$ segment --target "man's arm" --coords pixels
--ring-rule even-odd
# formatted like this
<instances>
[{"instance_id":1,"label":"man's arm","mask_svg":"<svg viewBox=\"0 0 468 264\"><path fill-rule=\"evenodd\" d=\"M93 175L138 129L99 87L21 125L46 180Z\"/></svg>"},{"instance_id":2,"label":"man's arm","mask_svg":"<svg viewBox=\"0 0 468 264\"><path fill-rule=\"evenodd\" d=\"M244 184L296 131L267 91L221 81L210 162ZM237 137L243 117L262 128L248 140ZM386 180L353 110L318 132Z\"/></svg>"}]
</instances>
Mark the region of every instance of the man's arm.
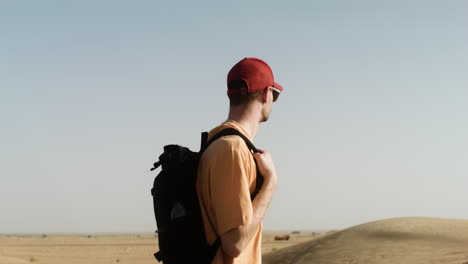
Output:
<instances>
[{"instance_id":1,"label":"man's arm","mask_svg":"<svg viewBox=\"0 0 468 264\"><path fill-rule=\"evenodd\" d=\"M238 227L230 230L221 236L223 251L230 256L234 258L240 255L240 254L252 239L262 222L270 203L277 184L277 179L276 170L270 154L264 150L263 153L255 153L254 157L260 172L264 176L264 181L262 187L252 203L253 216L249 222Z\"/></svg>"}]
</instances>

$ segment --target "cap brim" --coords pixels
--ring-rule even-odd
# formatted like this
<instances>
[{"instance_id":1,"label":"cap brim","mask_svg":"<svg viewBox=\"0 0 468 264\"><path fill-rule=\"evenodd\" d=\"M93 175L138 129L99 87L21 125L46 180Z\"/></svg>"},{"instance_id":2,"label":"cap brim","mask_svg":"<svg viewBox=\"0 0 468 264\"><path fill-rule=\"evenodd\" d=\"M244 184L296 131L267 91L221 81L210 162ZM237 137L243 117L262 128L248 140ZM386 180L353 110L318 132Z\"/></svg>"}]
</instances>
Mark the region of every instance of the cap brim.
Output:
<instances>
[{"instance_id":1,"label":"cap brim","mask_svg":"<svg viewBox=\"0 0 468 264\"><path fill-rule=\"evenodd\" d=\"M283 87L279 84L275 82L274 81L274 85L273 86L278 89L278 90L283 91Z\"/></svg>"}]
</instances>

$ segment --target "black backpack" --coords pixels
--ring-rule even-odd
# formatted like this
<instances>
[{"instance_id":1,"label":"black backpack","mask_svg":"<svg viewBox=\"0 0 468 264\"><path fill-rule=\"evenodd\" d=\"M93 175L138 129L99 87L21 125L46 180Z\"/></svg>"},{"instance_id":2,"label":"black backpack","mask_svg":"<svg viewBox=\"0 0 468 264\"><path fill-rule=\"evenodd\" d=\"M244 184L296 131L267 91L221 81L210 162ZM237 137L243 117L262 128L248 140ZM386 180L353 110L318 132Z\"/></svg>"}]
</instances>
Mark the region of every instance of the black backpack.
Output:
<instances>
[{"instance_id":1,"label":"black backpack","mask_svg":"<svg viewBox=\"0 0 468 264\"><path fill-rule=\"evenodd\" d=\"M204 230L200 207L196 189L196 184L199 160L205 149L213 142L221 137L229 135L238 135L243 139L251 151L258 152L254 145L242 134L233 128L227 128L216 134L207 143L208 132L202 133L202 144L199 152L193 152L187 148L177 145L168 145L164 147L164 152L159 156L159 161L155 162L151 172L162 165L162 169L155 179L152 190L154 211L156 220L159 246L160 251L154 254L155 258L165 264L183 264L187 263L208 264L213 260L221 243L219 236L213 245L208 245ZM257 182L255 191L251 197L252 201L261 187L263 179L257 168Z\"/></svg>"}]
</instances>

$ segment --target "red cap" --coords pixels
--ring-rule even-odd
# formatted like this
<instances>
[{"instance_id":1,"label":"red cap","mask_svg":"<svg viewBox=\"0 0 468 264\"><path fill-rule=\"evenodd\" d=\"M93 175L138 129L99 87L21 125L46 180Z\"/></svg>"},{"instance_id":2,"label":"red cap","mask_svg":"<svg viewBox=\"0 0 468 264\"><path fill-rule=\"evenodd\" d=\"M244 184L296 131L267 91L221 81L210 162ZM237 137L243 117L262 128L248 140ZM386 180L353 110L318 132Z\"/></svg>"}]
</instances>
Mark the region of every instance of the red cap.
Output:
<instances>
[{"instance_id":1,"label":"red cap","mask_svg":"<svg viewBox=\"0 0 468 264\"><path fill-rule=\"evenodd\" d=\"M283 87L274 81L274 78L272 70L266 62L260 59L250 57L252 58L245 58L232 67L228 74L227 79L227 83L236 80L242 80L246 82L247 86L247 91L243 90L228 90L228 94L248 94L252 93L259 92L270 86L274 87L283 92Z\"/></svg>"}]
</instances>

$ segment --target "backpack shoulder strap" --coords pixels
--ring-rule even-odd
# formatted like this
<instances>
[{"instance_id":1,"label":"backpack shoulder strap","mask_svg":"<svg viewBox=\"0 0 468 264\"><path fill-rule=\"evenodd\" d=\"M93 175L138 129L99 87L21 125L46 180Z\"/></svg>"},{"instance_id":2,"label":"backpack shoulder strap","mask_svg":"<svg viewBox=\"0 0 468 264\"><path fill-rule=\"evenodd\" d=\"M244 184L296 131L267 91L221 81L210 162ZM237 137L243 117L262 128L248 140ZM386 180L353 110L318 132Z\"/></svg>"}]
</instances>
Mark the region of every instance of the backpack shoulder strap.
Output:
<instances>
[{"instance_id":1,"label":"backpack shoulder strap","mask_svg":"<svg viewBox=\"0 0 468 264\"><path fill-rule=\"evenodd\" d=\"M207 132L202 133L202 145L200 153L204 152L208 146L216 140L224 136L232 135L236 135L241 137L243 139L250 150L255 153L259 153L260 152L247 137L237 130L233 128L226 128L216 134L208 141L207 140L208 136ZM256 186L255 190L252 194L251 196L251 200L253 200L256 196L260 190L263 184L264 179L260 172L257 165L256 165L257 169L257 173ZM257 163L255 160L255 164Z\"/></svg>"},{"instance_id":2,"label":"backpack shoulder strap","mask_svg":"<svg viewBox=\"0 0 468 264\"><path fill-rule=\"evenodd\" d=\"M208 141L207 139L208 133L206 132L205 131L202 135L202 145L201 150L202 152L212 143L218 139L224 136L235 135L240 136L244 141L250 150L254 152L255 153L259 152L259 151L254 145L247 137L237 130L233 128L226 128L216 134Z\"/></svg>"},{"instance_id":3,"label":"backpack shoulder strap","mask_svg":"<svg viewBox=\"0 0 468 264\"><path fill-rule=\"evenodd\" d=\"M204 152L208 146L216 140L224 136L232 135L236 135L241 137L244 141L250 150L256 153L260 152L247 137L237 130L233 128L226 128L216 134L208 141L208 132L202 132L202 138L200 154ZM213 245L209 246L209 250L210 258L214 260L215 254L216 256L217 251L221 245L221 239L218 235L218 237ZM251 201L255 198L259 191L263 183L263 177L258 170L258 165L257 167L257 178L256 187L254 192L251 196Z\"/></svg>"}]
</instances>

